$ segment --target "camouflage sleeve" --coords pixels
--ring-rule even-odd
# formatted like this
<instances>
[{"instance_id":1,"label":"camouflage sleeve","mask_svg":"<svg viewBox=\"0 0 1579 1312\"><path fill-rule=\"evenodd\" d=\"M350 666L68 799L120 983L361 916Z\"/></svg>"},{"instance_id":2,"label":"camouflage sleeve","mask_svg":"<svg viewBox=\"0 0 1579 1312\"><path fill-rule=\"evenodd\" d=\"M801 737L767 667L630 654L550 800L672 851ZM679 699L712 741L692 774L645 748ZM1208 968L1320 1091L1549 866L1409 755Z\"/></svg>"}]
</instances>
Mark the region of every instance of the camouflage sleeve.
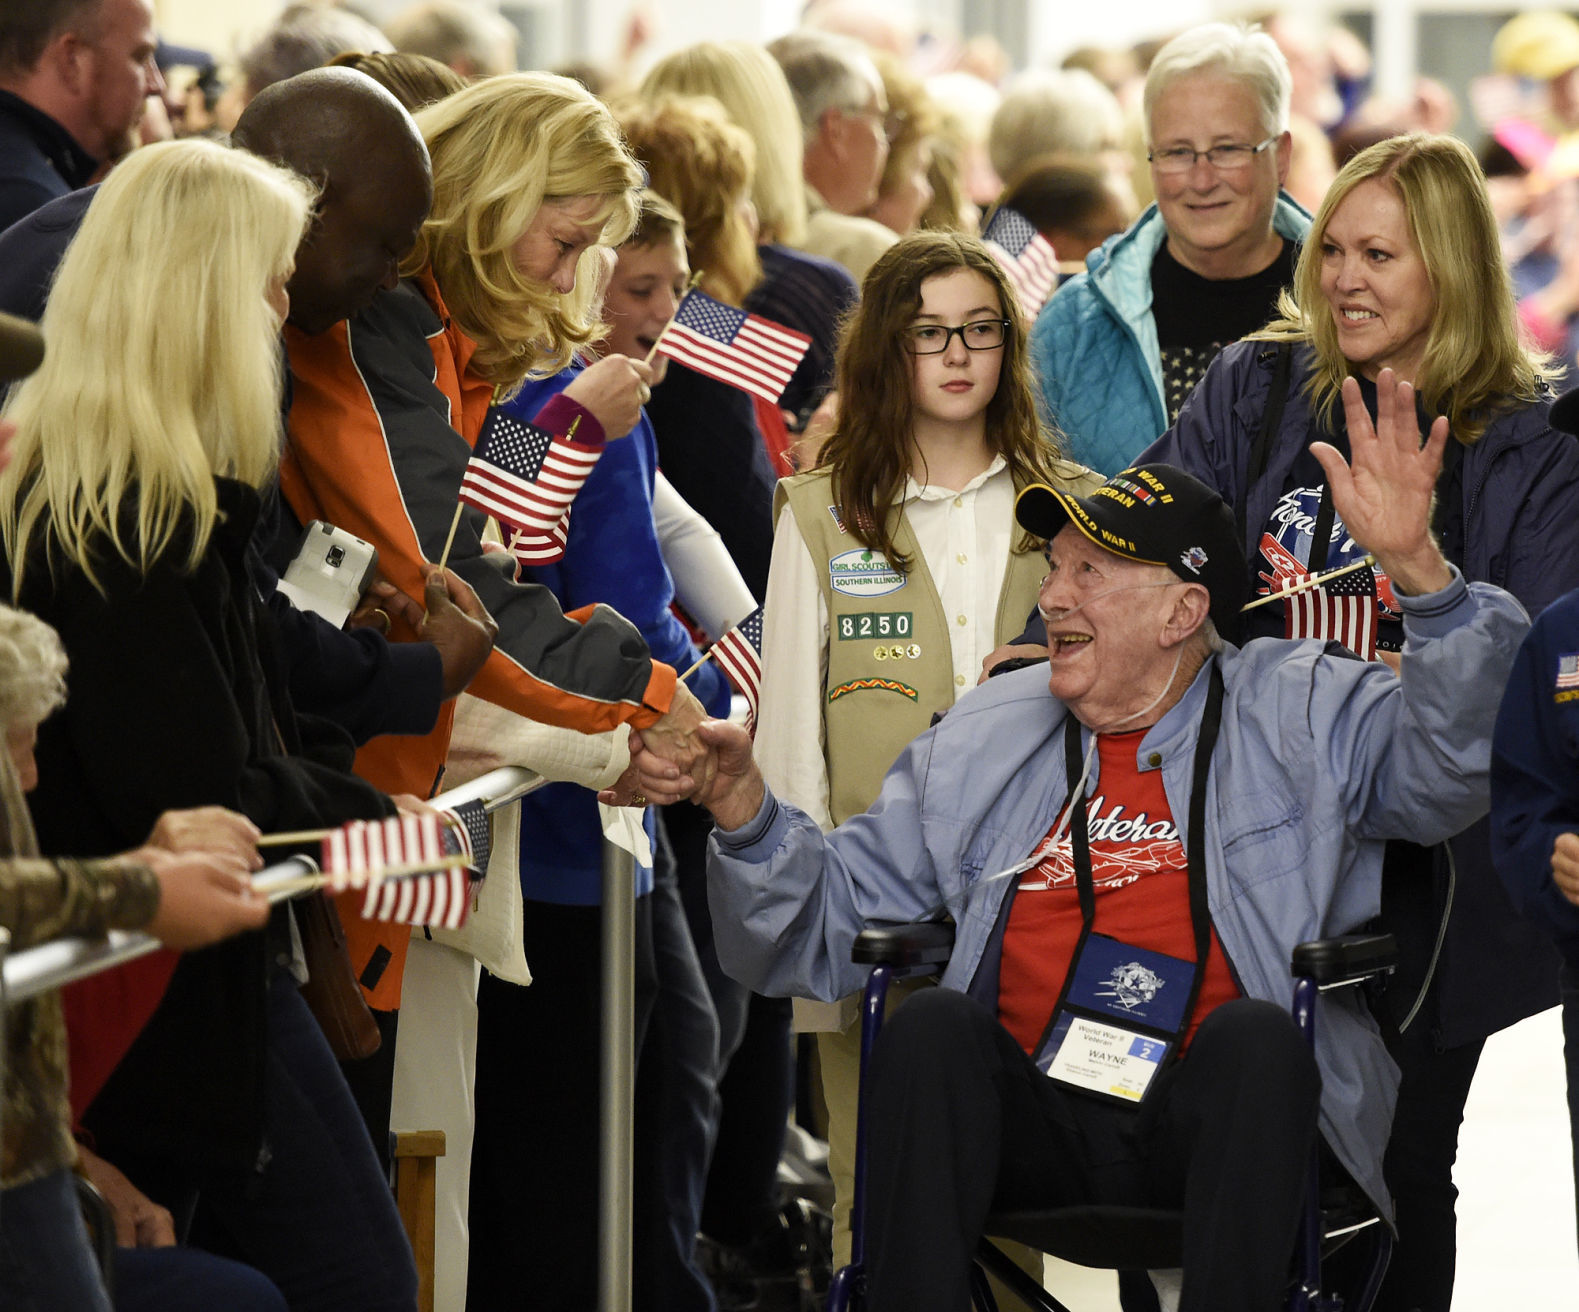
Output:
<instances>
[{"instance_id":1,"label":"camouflage sleeve","mask_svg":"<svg viewBox=\"0 0 1579 1312\"><path fill-rule=\"evenodd\" d=\"M125 857L88 860L0 857L0 924L12 931L14 950L65 935L101 935L111 929L135 929L146 925L159 907L160 887L150 867Z\"/></svg>"}]
</instances>

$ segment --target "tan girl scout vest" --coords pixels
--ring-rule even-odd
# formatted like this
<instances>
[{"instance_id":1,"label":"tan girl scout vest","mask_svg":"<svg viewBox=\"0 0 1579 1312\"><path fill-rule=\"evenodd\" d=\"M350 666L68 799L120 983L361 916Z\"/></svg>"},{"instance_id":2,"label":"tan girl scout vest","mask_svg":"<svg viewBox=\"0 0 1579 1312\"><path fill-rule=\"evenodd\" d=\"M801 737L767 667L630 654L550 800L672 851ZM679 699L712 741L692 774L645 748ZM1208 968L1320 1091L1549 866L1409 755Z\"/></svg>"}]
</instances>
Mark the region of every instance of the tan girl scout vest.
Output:
<instances>
[{"instance_id":1,"label":"tan girl scout vest","mask_svg":"<svg viewBox=\"0 0 1579 1312\"><path fill-rule=\"evenodd\" d=\"M908 575L895 570L881 554L868 549L849 534L834 500L829 472L815 471L780 481L775 494L774 522L788 503L816 567L829 621L827 671L823 694L830 813L835 825L866 810L877 797L883 777L904 747L929 726L934 713L949 709L965 690L955 686L949 624L925 560L901 507L889 509L889 526L896 549L912 560ZM1001 588L995 622L995 643L1000 646L1021 634L1035 605L1046 564L1039 552L1011 552ZM1085 494L1101 482L1079 466L1060 464L1070 490Z\"/></svg>"}]
</instances>

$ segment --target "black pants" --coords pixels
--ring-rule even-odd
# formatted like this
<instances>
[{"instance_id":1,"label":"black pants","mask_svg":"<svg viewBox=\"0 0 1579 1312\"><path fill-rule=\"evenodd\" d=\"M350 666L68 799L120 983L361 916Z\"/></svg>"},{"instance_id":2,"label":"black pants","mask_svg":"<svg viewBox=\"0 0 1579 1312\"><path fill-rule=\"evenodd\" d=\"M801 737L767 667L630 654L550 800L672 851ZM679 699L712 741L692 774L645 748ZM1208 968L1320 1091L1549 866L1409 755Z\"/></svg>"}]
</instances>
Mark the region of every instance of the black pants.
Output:
<instances>
[{"instance_id":1,"label":"black pants","mask_svg":"<svg viewBox=\"0 0 1579 1312\"><path fill-rule=\"evenodd\" d=\"M790 999L760 997L726 975L718 963L706 890L706 843L714 825L710 814L689 801L663 808L663 821L674 849L681 894L703 974L719 1022L719 1115L714 1152L707 1177L700 1229L724 1244L744 1247L777 1224L778 1200L777 1171L794 1090Z\"/></svg>"},{"instance_id":2,"label":"black pants","mask_svg":"<svg viewBox=\"0 0 1579 1312\"><path fill-rule=\"evenodd\" d=\"M968 1305L968 1268L988 1215L995 1208L1053 1207L1094 1201L1183 1208L1185 1280L1180 1312L1269 1312L1280 1306L1295 1241L1318 1106L1319 1076L1313 1057L1287 1013L1267 1003L1241 999L1221 1006L1202 1023L1187 1057L1160 1076L1143 1110L1126 1109L1083 1096L1042 1075L988 1009L961 994L942 989L918 993L890 1019L873 1054L868 1237L870 1312L957 1312Z\"/></svg>"},{"instance_id":3,"label":"black pants","mask_svg":"<svg viewBox=\"0 0 1579 1312\"><path fill-rule=\"evenodd\" d=\"M1398 1242L1374 1308L1376 1312L1450 1312L1456 1268L1456 1189L1452 1175L1467 1098L1485 1040L1445 1050L1438 1049L1422 1016L1405 1033L1393 1054L1400 1067L1401 1080L1395 1117L1385 1159L1385 1178L1394 1200Z\"/></svg>"},{"instance_id":4,"label":"black pants","mask_svg":"<svg viewBox=\"0 0 1579 1312\"><path fill-rule=\"evenodd\" d=\"M526 989L483 973L479 988L475 1116L469 1207L468 1309L472 1312L581 1312L596 1306L601 984L601 908L525 902L523 947L535 981ZM636 898L636 1048L640 1050L656 993L649 898Z\"/></svg>"}]
</instances>

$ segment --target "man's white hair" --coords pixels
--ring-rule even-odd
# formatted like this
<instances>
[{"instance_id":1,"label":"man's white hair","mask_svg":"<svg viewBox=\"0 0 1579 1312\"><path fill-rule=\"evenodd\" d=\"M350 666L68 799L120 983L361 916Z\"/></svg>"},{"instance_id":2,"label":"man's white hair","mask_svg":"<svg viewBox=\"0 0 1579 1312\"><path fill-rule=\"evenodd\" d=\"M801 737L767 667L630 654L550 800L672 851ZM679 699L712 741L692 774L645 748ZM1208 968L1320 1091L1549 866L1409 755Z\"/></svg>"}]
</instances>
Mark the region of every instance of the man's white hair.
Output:
<instances>
[{"instance_id":1,"label":"man's white hair","mask_svg":"<svg viewBox=\"0 0 1579 1312\"><path fill-rule=\"evenodd\" d=\"M1259 25L1216 23L1191 28L1163 45L1148 69L1143 96L1143 123L1148 146L1151 142L1151 122L1157 101L1177 79L1199 73L1209 73L1241 82L1255 97L1259 106L1262 131L1267 135L1280 134L1288 129L1292 79L1286 58L1271 37Z\"/></svg>"}]
</instances>

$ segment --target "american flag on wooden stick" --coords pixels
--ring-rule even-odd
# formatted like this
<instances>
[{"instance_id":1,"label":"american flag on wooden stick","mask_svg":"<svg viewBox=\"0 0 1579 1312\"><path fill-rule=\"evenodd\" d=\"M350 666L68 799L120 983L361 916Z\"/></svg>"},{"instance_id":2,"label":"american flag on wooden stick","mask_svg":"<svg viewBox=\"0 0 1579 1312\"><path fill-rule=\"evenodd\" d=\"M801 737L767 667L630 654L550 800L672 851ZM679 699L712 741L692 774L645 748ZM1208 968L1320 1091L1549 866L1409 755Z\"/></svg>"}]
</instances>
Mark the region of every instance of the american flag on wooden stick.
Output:
<instances>
[{"instance_id":1,"label":"american flag on wooden stick","mask_svg":"<svg viewBox=\"0 0 1579 1312\"><path fill-rule=\"evenodd\" d=\"M323 840L320 865L331 893L366 888L361 915L367 919L459 928L470 911L472 873L467 867L471 859L461 837L451 834L443 818L435 814L411 815L403 814L381 820L351 822L330 832Z\"/></svg>"},{"instance_id":2,"label":"american flag on wooden stick","mask_svg":"<svg viewBox=\"0 0 1579 1312\"><path fill-rule=\"evenodd\" d=\"M574 441L574 423L569 435L559 436L493 406L489 413L461 480L459 499L501 520L527 538L539 543L559 541L557 555L538 555L527 563L548 563L563 556L563 522L569 508L601 454L602 447Z\"/></svg>"},{"instance_id":3,"label":"american flag on wooden stick","mask_svg":"<svg viewBox=\"0 0 1579 1312\"><path fill-rule=\"evenodd\" d=\"M747 729L754 732L760 693L763 610L759 607L714 644L711 654L747 703Z\"/></svg>"},{"instance_id":4,"label":"american flag on wooden stick","mask_svg":"<svg viewBox=\"0 0 1579 1312\"><path fill-rule=\"evenodd\" d=\"M1058 274L1057 258L1053 247L1023 214L1007 206L999 206L983 234L983 239L1004 269L1016 292L1026 319L1033 321L1057 284Z\"/></svg>"},{"instance_id":5,"label":"american flag on wooden stick","mask_svg":"<svg viewBox=\"0 0 1579 1312\"><path fill-rule=\"evenodd\" d=\"M694 288L687 294L674 317L659 339L658 348L663 354L699 372L776 404L811 344L810 337L748 312L723 304Z\"/></svg>"},{"instance_id":6,"label":"american flag on wooden stick","mask_svg":"<svg viewBox=\"0 0 1579 1312\"><path fill-rule=\"evenodd\" d=\"M1339 642L1364 659L1371 660L1375 656L1378 618L1377 586L1374 569L1366 567L1336 577L1285 599L1285 638L1314 638ZM1313 576L1307 573L1286 582L1296 584Z\"/></svg>"}]
</instances>

